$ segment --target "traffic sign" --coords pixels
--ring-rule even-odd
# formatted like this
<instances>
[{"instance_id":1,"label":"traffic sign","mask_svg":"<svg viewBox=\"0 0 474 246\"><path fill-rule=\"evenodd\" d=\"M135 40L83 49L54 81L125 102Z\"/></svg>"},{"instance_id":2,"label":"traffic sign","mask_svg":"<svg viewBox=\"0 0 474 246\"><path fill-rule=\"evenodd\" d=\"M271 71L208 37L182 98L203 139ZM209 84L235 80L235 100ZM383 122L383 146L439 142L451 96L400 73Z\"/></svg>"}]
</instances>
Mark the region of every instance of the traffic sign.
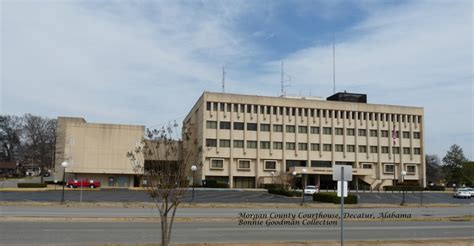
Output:
<instances>
[{"instance_id":1,"label":"traffic sign","mask_svg":"<svg viewBox=\"0 0 474 246\"><path fill-rule=\"evenodd\" d=\"M340 180L348 181L352 181L352 166L348 165L334 165L333 168L333 180L336 181L342 181ZM344 177L342 177L342 168L344 168Z\"/></svg>"},{"instance_id":2,"label":"traffic sign","mask_svg":"<svg viewBox=\"0 0 474 246\"><path fill-rule=\"evenodd\" d=\"M337 196L340 197L341 197L342 189L342 182L344 183L344 197L347 197L348 195L348 183L347 181L337 181Z\"/></svg>"}]
</instances>

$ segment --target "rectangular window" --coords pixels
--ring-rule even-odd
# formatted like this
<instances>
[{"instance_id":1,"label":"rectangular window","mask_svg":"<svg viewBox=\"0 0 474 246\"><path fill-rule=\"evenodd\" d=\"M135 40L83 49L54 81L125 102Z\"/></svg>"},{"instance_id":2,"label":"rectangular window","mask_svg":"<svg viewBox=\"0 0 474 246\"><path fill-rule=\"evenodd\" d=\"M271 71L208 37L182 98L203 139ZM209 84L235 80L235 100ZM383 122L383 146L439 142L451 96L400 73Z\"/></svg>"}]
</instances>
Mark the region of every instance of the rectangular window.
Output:
<instances>
[{"instance_id":1,"label":"rectangular window","mask_svg":"<svg viewBox=\"0 0 474 246\"><path fill-rule=\"evenodd\" d=\"M260 113L263 114L264 114L265 110L264 111L264 107L262 104L260 107Z\"/></svg>"},{"instance_id":2,"label":"rectangular window","mask_svg":"<svg viewBox=\"0 0 474 246\"><path fill-rule=\"evenodd\" d=\"M378 130L370 130L370 137L377 137L378 136L377 131ZM383 132L382 130L382 134L383 136Z\"/></svg>"},{"instance_id":3,"label":"rectangular window","mask_svg":"<svg viewBox=\"0 0 474 246\"><path fill-rule=\"evenodd\" d=\"M394 154L400 154L400 148L398 147L392 147L393 153Z\"/></svg>"},{"instance_id":4,"label":"rectangular window","mask_svg":"<svg viewBox=\"0 0 474 246\"><path fill-rule=\"evenodd\" d=\"M282 125L274 124L273 127L273 131L276 132L283 132L283 126Z\"/></svg>"},{"instance_id":5,"label":"rectangular window","mask_svg":"<svg viewBox=\"0 0 474 246\"><path fill-rule=\"evenodd\" d=\"M306 134L308 130L307 131L307 126L298 126L298 133Z\"/></svg>"},{"instance_id":6,"label":"rectangular window","mask_svg":"<svg viewBox=\"0 0 474 246\"><path fill-rule=\"evenodd\" d=\"M266 112L267 114L271 114L271 106L266 106Z\"/></svg>"},{"instance_id":7,"label":"rectangular window","mask_svg":"<svg viewBox=\"0 0 474 246\"><path fill-rule=\"evenodd\" d=\"M291 125L287 125L286 128L286 132L289 133L295 133L295 126Z\"/></svg>"},{"instance_id":8,"label":"rectangular window","mask_svg":"<svg viewBox=\"0 0 474 246\"><path fill-rule=\"evenodd\" d=\"M403 154L410 154L410 152L411 152L409 147L404 147L403 150Z\"/></svg>"},{"instance_id":9,"label":"rectangular window","mask_svg":"<svg viewBox=\"0 0 474 246\"><path fill-rule=\"evenodd\" d=\"M409 140L410 136L410 132L408 131L403 131L402 135L403 133L403 138L408 138Z\"/></svg>"},{"instance_id":10,"label":"rectangular window","mask_svg":"<svg viewBox=\"0 0 474 246\"><path fill-rule=\"evenodd\" d=\"M389 147L387 146L382 146L381 149L382 151L380 152L385 153L389 153Z\"/></svg>"},{"instance_id":11,"label":"rectangular window","mask_svg":"<svg viewBox=\"0 0 474 246\"><path fill-rule=\"evenodd\" d=\"M413 138L416 139L420 139L420 132L413 132Z\"/></svg>"},{"instance_id":12,"label":"rectangular window","mask_svg":"<svg viewBox=\"0 0 474 246\"><path fill-rule=\"evenodd\" d=\"M257 123L247 123L247 130L250 131L257 131Z\"/></svg>"},{"instance_id":13,"label":"rectangular window","mask_svg":"<svg viewBox=\"0 0 474 246\"><path fill-rule=\"evenodd\" d=\"M234 140L233 143L234 144L233 147L236 148L244 148L244 141L242 140Z\"/></svg>"},{"instance_id":14,"label":"rectangular window","mask_svg":"<svg viewBox=\"0 0 474 246\"><path fill-rule=\"evenodd\" d=\"M344 150L344 146L339 144L336 144L335 147L335 151L338 152L343 152Z\"/></svg>"},{"instance_id":15,"label":"rectangular window","mask_svg":"<svg viewBox=\"0 0 474 246\"><path fill-rule=\"evenodd\" d=\"M323 144L323 151L328 152L332 151L332 145L330 144Z\"/></svg>"},{"instance_id":16,"label":"rectangular window","mask_svg":"<svg viewBox=\"0 0 474 246\"><path fill-rule=\"evenodd\" d=\"M252 141L248 140L247 143L247 148L252 149L256 149L257 147L257 141Z\"/></svg>"},{"instance_id":17,"label":"rectangular window","mask_svg":"<svg viewBox=\"0 0 474 246\"><path fill-rule=\"evenodd\" d=\"M260 124L260 131L264 131L269 132L270 130L270 124Z\"/></svg>"},{"instance_id":18,"label":"rectangular window","mask_svg":"<svg viewBox=\"0 0 474 246\"><path fill-rule=\"evenodd\" d=\"M229 148L230 146L230 140L221 139L220 141L219 139L219 145L220 147L224 147Z\"/></svg>"},{"instance_id":19,"label":"rectangular window","mask_svg":"<svg viewBox=\"0 0 474 246\"><path fill-rule=\"evenodd\" d=\"M388 135L388 130L382 130L381 133L381 137L386 137L384 138L388 137L389 133Z\"/></svg>"},{"instance_id":20,"label":"rectangular window","mask_svg":"<svg viewBox=\"0 0 474 246\"><path fill-rule=\"evenodd\" d=\"M206 124L207 129L217 129L217 121L207 121Z\"/></svg>"},{"instance_id":21,"label":"rectangular window","mask_svg":"<svg viewBox=\"0 0 474 246\"><path fill-rule=\"evenodd\" d=\"M276 170L276 161L264 161L264 169L267 170Z\"/></svg>"},{"instance_id":22,"label":"rectangular window","mask_svg":"<svg viewBox=\"0 0 474 246\"><path fill-rule=\"evenodd\" d=\"M283 146L282 142L273 142L273 149L277 149L281 150L283 147Z\"/></svg>"},{"instance_id":23,"label":"rectangular window","mask_svg":"<svg viewBox=\"0 0 474 246\"><path fill-rule=\"evenodd\" d=\"M240 122L234 122L234 128L232 129L237 130L244 130L244 123Z\"/></svg>"},{"instance_id":24,"label":"rectangular window","mask_svg":"<svg viewBox=\"0 0 474 246\"><path fill-rule=\"evenodd\" d=\"M220 124L220 129L231 129L231 122L222 121L218 124Z\"/></svg>"},{"instance_id":25,"label":"rectangular window","mask_svg":"<svg viewBox=\"0 0 474 246\"><path fill-rule=\"evenodd\" d=\"M270 142L268 141L260 141L260 148L263 149L270 149Z\"/></svg>"},{"instance_id":26,"label":"rectangular window","mask_svg":"<svg viewBox=\"0 0 474 246\"><path fill-rule=\"evenodd\" d=\"M394 165L392 164L385 164L384 167L384 173L394 173Z\"/></svg>"},{"instance_id":27,"label":"rectangular window","mask_svg":"<svg viewBox=\"0 0 474 246\"><path fill-rule=\"evenodd\" d=\"M239 108L239 104L234 104L234 108L233 112L237 113Z\"/></svg>"},{"instance_id":28,"label":"rectangular window","mask_svg":"<svg viewBox=\"0 0 474 246\"><path fill-rule=\"evenodd\" d=\"M250 160L239 160L238 163L238 169L249 170L250 168Z\"/></svg>"},{"instance_id":29,"label":"rectangular window","mask_svg":"<svg viewBox=\"0 0 474 246\"><path fill-rule=\"evenodd\" d=\"M218 104L219 103L215 102L213 104L213 111L218 111Z\"/></svg>"},{"instance_id":30,"label":"rectangular window","mask_svg":"<svg viewBox=\"0 0 474 246\"><path fill-rule=\"evenodd\" d=\"M207 102L206 105L206 109L207 111L211 111L212 106L211 102Z\"/></svg>"},{"instance_id":31,"label":"rectangular window","mask_svg":"<svg viewBox=\"0 0 474 246\"><path fill-rule=\"evenodd\" d=\"M206 139L206 147L217 147L217 140L215 139Z\"/></svg>"},{"instance_id":32,"label":"rectangular window","mask_svg":"<svg viewBox=\"0 0 474 246\"><path fill-rule=\"evenodd\" d=\"M295 143L293 142L287 142L286 145L286 150L295 150Z\"/></svg>"},{"instance_id":33,"label":"rectangular window","mask_svg":"<svg viewBox=\"0 0 474 246\"><path fill-rule=\"evenodd\" d=\"M320 149L320 144L316 143L311 143L311 151L319 151Z\"/></svg>"},{"instance_id":34,"label":"rectangular window","mask_svg":"<svg viewBox=\"0 0 474 246\"><path fill-rule=\"evenodd\" d=\"M366 136L367 132L365 129L358 129L358 135L361 136Z\"/></svg>"},{"instance_id":35,"label":"rectangular window","mask_svg":"<svg viewBox=\"0 0 474 246\"><path fill-rule=\"evenodd\" d=\"M359 145L358 147L359 149L359 153L367 153L367 146L363 145Z\"/></svg>"},{"instance_id":36,"label":"rectangular window","mask_svg":"<svg viewBox=\"0 0 474 246\"><path fill-rule=\"evenodd\" d=\"M245 105L244 104L240 104L240 112L243 113L245 112Z\"/></svg>"},{"instance_id":37,"label":"rectangular window","mask_svg":"<svg viewBox=\"0 0 474 246\"><path fill-rule=\"evenodd\" d=\"M332 129L329 127L323 127L323 134L327 135L331 135L332 133Z\"/></svg>"},{"instance_id":38,"label":"rectangular window","mask_svg":"<svg viewBox=\"0 0 474 246\"><path fill-rule=\"evenodd\" d=\"M319 127L312 127L310 128L311 134L319 134L320 130L319 132Z\"/></svg>"},{"instance_id":39,"label":"rectangular window","mask_svg":"<svg viewBox=\"0 0 474 246\"><path fill-rule=\"evenodd\" d=\"M416 155L420 155L421 153L421 149L419 148L414 148L414 154Z\"/></svg>"},{"instance_id":40,"label":"rectangular window","mask_svg":"<svg viewBox=\"0 0 474 246\"><path fill-rule=\"evenodd\" d=\"M347 152L355 152L355 145L347 145Z\"/></svg>"},{"instance_id":41,"label":"rectangular window","mask_svg":"<svg viewBox=\"0 0 474 246\"><path fill-rule=\"evenodd\" d=\"M335 128L335 135L343 135L343 128Z\"/></svg>"},{"instance_id":42,"label":"rectangular window","mask_svg":"<svg viewBox=\"0 0 474 246\"><path fill-rule=\"evenodd\" d=\"M355 129L351 128L347 128L346 131L347 131L347 135L350 136L354 136L355 134Z\"/></svg>"},{"instance_id":43,"label":"rectangular window","mask_svg":"<svg viewBox=\"0 0 474 246\"><path fill-rule=\"evenodd\" d=\"M370 146L370 153L378 153L378 147L376 146Z\"/></svg>"},{"instance_id":44,"label":"rectangular window","mask_svg":"<svg viewBox=\"0 0 474 246\"><path fill-rule=\"evenodd\" d=\"M223 160L221 159L211 159L211 167L209 168L214 169L223 169Z\"/></svg>"},{"instance_id":45,"label":"rectangular window","mask_svg":"<svg viewBox=\"0 0 474 246\"><path fill-rule=\"evenodd\" d=\"M233 108L230 106L233 106L229 103L225 104L227 105L227 112L231 112L231 108Z\"/></svg>"},{"instance_id":46,"label":"rectangular window","mask_svg":"<svg viewBox=\"0 0 474 246\"><path fill-rule=\"evenodd\" d=\"M416 166L414 165L407 165L407 174L412 174L412 175L416 173Z\"/></svg>"},{"instance_id":47,"label":"rectangular window","mask_svg":"<svg viewBox=\"0 0 474 246\"><path fill-rule=\"evenodd\" d=\"M308 147L307 143L298 143L298 150L307 150L308 148Z\"/></svg>"},{"instance_id":48,"label":"rectangular window","mask_svg":"<svg viewBox=\"0 0 474 246\"><path fill-rule=\"evenodd\" d=\"M362 168L365 169L372 169L372 164L362 164Z\"/></svg>"}]
</instances>

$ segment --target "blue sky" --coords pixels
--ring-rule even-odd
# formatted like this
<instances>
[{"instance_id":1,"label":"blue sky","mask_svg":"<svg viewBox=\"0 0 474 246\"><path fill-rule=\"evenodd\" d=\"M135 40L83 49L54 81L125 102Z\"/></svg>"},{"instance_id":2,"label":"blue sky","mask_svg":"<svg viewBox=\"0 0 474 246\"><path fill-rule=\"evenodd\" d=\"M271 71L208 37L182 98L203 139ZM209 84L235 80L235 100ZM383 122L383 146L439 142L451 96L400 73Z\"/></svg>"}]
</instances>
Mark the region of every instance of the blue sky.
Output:
<instances>
[{"instance_id":1,"label":"blue sky","mask_svg":"<svg viewBox=\"0 0 474 246\"><path fill-rule=\"evenodd\" d=\"M474 159L473 58L473 1L249 1L22 1L2 0L1 5L1 63L0 114L16 114L32 113L53 118L60 116L78 116L92 122L139 124L154 126L176 119L179 123L203 91L220 91L222 65L226 66L226 92L278 96L280 91L280 63L284 60L286 73L292 78L286 93L328 97L332 92L332 38L336 41L336 70L337 90L367 93L370 103L420 106L425 108L426 138L426 152L443 156L451 144L460 144L469 158Z\"/></svg>"}]
</instances>

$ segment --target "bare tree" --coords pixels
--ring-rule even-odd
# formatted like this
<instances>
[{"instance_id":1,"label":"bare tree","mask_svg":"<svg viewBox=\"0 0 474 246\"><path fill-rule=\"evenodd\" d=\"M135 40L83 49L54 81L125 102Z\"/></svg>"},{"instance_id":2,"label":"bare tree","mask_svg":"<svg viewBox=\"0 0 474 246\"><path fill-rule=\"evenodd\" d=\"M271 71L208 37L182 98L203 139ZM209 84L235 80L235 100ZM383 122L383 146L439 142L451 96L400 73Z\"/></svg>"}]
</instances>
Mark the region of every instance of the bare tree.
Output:
<instances>
[{"instance_id":1,"label":"bare tree","mask_svg":"<svg viewBox=\"0 0 474 246\"><path fill-rule=\"evenodd\" d=\"M171 138L173 131L171 126L157 130L147 130L146 137L136 146L135 150L128 152L127 155L131 161L135 172L142 177L142 185L145 191L149 194L156 206L160 216L161 224L161 246L169 246L171 241L172 228L177 208L180 204L189 185L189 179L191 162L197 153L201 151L196 142L190 141L190 132L183 128L183 141L179 140L174 140Z\"/></svg>"},{"instance_id":2,"label":"bare tree","mask_svg":"<svg viewBox=\"0 0 474 246\"><path fill-rule=\"evenodd\" d=\"M44 118L39 116L35 116L30 114L23 115L24 124L23 129L24 138L25 158L29 158L33 162L38 163L41 173L43 174L46 168L52 168L54 161L53 159L55 148L56 120L52 119ZM43 181L43 176L41 174L41 184Z\"/></svg>"},{"instance_id":3,"label":"bare tree","mask_svg":"<svg viewBox=\"0 0 474 246\"><path fill-rule=\"evenodd\" d=\"M16 161L20 159L20 151L22 143L21 140L23 127L23 123L22 118L17 116L5 115L6 116L1 115L0 118L0 160L7 161Z\"/></svg>"}]
</instances>

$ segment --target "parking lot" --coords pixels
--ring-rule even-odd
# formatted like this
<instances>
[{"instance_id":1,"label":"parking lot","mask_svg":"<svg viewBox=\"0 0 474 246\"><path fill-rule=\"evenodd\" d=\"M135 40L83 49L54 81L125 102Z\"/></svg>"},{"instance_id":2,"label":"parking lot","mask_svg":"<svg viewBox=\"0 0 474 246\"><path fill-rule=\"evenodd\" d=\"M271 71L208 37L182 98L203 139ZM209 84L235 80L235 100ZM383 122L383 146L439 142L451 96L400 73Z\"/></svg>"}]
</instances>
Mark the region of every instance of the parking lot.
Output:
<instances>
[{"instance_id":1,"label":"parking lot","mask_svg":"<svg viewBox=\"0 0 474 246\"><path fill-rule=\"evenodd\" d=\"M241 202L256 203L300 203L302 198L293 198L270 194L265 191L249 191L222 189L223 190L213 190L197 189L195 191L194 202L201 203L217 202L222 203L237 203ZM152 201L144 191L121 189L104 189L102 190L84 190L82 193L82 200L86 202L150 202ZM32 192L26 191L0 191L0 201L59 201L61 198L61 191L58 187L58 190ZM422 198L423 204L434 203L471 204L474 199L459 199L453 198L451 193L445 193L423 192L422 197L419 192L406 192L405 197L405 203L420 203ZM359 203L388 204L400 204L402 200L402 193L396 192L393 193L389 192L372 193L350 192L357 195L359 199ZM80 201L81 191L77 189L75 190L65 190L65 199L68 201ZM191 202L192 198L192 192L191 190L185 194L183 202ZM312 202L311 196L305 196L305 202Z\"/></svg>"}]
</instances>

